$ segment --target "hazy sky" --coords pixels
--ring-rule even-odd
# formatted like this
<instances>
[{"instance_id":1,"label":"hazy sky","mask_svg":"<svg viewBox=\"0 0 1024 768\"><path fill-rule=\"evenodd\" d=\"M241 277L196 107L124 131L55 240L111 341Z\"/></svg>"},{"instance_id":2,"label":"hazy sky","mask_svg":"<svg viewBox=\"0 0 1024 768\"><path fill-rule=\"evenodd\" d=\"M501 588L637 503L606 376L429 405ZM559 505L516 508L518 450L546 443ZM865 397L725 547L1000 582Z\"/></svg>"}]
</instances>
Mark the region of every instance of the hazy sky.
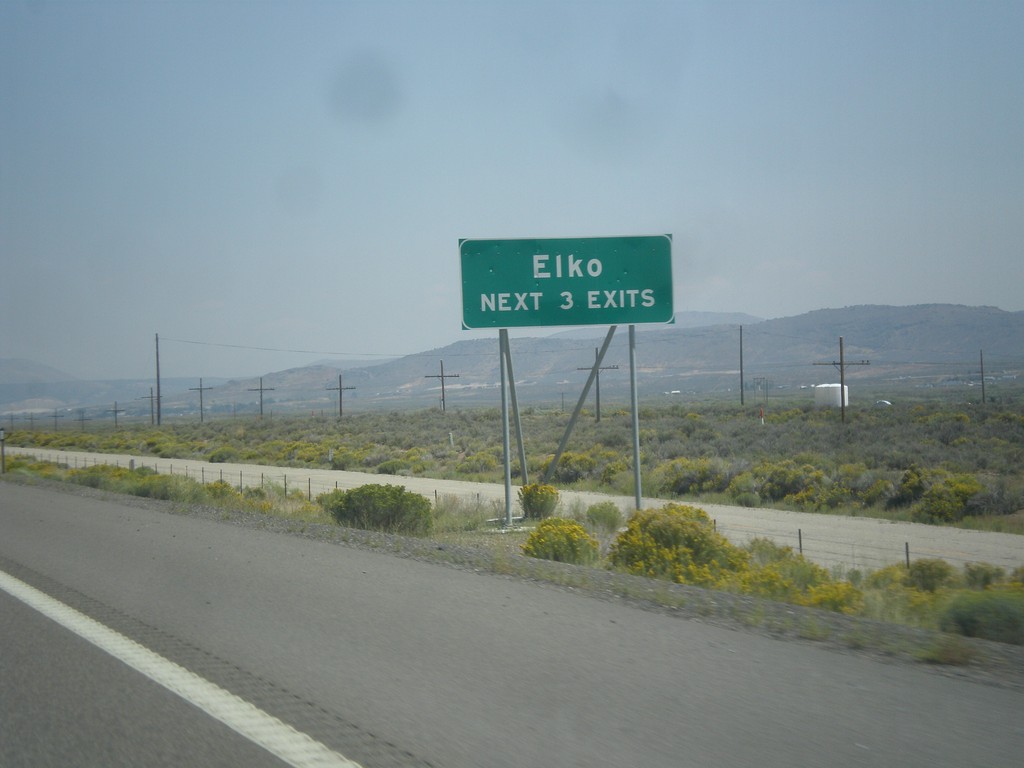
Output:
<instances>
[{"instance_id":1,"label":"hazy sky","mask_svg":"<svg viewBox=\"0 0 1024 768\"><path fill-rule=\"evenodd\" d=\"M155 333L160 333L163 375L236 376L278 370L326 356L186 344L181 341L343 354L333 360L409 353L497 333L461 331L460 237L491 238L672 234L675 309L744 312L768 318L857 304L958 303L1024 310L1024 2L856 2L523 2L403 2L4 0L0 8L0 357L25 357L86 377L152 377Z\"/></svg>"}]
</instances>

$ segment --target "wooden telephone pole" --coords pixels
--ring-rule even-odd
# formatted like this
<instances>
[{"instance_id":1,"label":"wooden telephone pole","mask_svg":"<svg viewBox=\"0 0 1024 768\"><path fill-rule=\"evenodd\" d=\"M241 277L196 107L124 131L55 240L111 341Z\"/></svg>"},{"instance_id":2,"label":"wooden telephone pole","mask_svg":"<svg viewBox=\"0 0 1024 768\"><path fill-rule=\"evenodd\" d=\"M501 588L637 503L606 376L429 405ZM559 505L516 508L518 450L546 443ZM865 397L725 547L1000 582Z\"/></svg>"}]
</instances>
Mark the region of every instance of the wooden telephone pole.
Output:
<instances>
[{"instance_id":1,"label":"wooden telephone pole","mask_svg":"<svg viewBox=\"0 0 1024 768\"><path fill-rule=\"evenodd\" d=\"M337 387L326 387L328 391L339 391L339 420L343 415L343 392L347 390L354 390L355 386L343 386L342 375L340 372L338 378L338 383Z\"/></svg>"},{"instance_id":2,"label":"wooden telephone pole","mask_svg":"<svg viewBox=\"0 0 1024 768\"><path fill-rule=\"evenodd\" d=\"M461 374L445 374L444 370L443 359L440 362L440 375L428 375L424 378L437 378L441 380L441 406L442 412L446 412L445 380L448 378L458 378Z\"/></svg>"},{"instance_id":3,"label":"wooden telephone pole","mask_svg":"<svg viewBox=\"0 0 1024 768\"><path fill-rule=\"evenodd\" d=\"M274 388L265 388L263 385L263 380L261 376L259 379L260 384L258 388L249 388L247 391L259 392L260 412L260 418L262 419L264 411L263 406L263 393L266 391L274 391Z\"/></svg>"},{"instance_id":4,"label":"wooden telephone pole","mask_svg":"<svg viewBox=\"0 0 1024 768\"><path fill-rule=\"evenodd\" d=\"M199 378L199 387L195 388L189 388L189 391L198 391L200 400L200 420L202 424L204 420L203 393L206 390L212 389L212 387L203 387L203 378Z\"/></svg>"},{"instance_id":5,"label":"wooden telephone pole","mask_svg":"<svg viewBox=\"0 0 1024 768\"><path fill-rule=\"evenodd\" d=\"M847 365L870 365L870 360L861 360L856 362L846 363L844 355L844 340L842 336L839 337L839 348L840 352L839 361L823 362L817 362L813 365L832 365L838 367L840 374L840 390L841 420L845 424L846 399L845 370Z\"/></svg>"},{"instance_id":6,"label":"wooden telephone pole","mask_svg":"<svg viewBox=\"0 0 1024 768\"><path fill-rule=\"evenodd\" d=\"M114 407L107 411L113 413L114 418L114 422L115 430L118 426L118 415L125 412L124 409L119 409L117 405L117 401L114 401Z\"/></svg>"},{"instance_id":7,"label":"wooden telephone pole","mask_svg":"<svg viewBox=\"0 0 1024 768\"><path fill-rule=\"evenodd\" d=\"M598 361L600 360L599 349L595 347L595 366L580 367L576 370L585 371L590 371L595 370L596 365L595 388L596 410L596 421L600 423L601 417L600 384L600 371L605 370L616 370L620 367L618 365L602 366L598 366Z\"/></svg>"}]
</instances>

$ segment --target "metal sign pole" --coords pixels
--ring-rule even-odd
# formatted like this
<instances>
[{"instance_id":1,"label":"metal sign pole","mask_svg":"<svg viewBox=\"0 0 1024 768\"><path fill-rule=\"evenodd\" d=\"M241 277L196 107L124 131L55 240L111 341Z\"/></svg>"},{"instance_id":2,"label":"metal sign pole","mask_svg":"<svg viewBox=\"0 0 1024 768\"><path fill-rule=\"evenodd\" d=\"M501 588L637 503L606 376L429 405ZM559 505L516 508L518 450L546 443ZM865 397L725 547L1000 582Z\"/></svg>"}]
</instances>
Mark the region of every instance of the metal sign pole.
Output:
<instances>
[{"instance_id":1,"label":"metal sign pole","mask_svg":"<svg viewBox=\"0 0 1024 768\"><path fill-rule=\"evenodd\" d=\"M642 507L641 495L641 463L639 433L639 418L636 361L635 349L636 345L635 325L629 325L629 352L632 422L633 438L634 468L635 502L635 509L639 511Z\"/></svg>"},{"instance_id":2,"label":"metal sign pole","mask_svg":"<svg viewBox=\"0 0 1024 768\"><path fill-rule=\"evenodd\" d=\"M510 444L509 409L509 404L507 384L507 370L505 352L508 342L507 329L499 329L499 338L500 371L501 383L501 410L504 465L505 505L505 527L512 527L511 467Z\"/></svg>"},{"instance_id":3,"label":"metal sign pole","mask_svg":"<svg viewBox=\"0 0 1024 768\"><path fill-rule=\"evenodd\" d=\"M510 343L506 330L504 335L503 352L506 362L511 404L512 417L515 423L522 484L526 486L529 482L527 465L518 400L516 390L514 369L511 356Z\"/></svg>"}]
</instances>

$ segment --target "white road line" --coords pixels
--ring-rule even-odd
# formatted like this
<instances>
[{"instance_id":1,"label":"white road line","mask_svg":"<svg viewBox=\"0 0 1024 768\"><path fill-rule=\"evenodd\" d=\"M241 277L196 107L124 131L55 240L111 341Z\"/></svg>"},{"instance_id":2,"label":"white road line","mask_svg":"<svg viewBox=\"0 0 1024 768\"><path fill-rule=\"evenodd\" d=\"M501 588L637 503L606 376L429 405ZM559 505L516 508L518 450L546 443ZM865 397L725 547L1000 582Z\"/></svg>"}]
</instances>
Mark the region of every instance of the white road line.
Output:
<instances>
[{"instance_id":1,"label":"white road line","mask_svg":"<svg viewBox=\"0 0 1024 768\"><path fill-rule=\"evenodd\" d=\"M57 600L0 570L0 588L11 595L128 665L202 710L295 768L361 768L357 764L246 701Z\"/></svg>"}]
</instances>

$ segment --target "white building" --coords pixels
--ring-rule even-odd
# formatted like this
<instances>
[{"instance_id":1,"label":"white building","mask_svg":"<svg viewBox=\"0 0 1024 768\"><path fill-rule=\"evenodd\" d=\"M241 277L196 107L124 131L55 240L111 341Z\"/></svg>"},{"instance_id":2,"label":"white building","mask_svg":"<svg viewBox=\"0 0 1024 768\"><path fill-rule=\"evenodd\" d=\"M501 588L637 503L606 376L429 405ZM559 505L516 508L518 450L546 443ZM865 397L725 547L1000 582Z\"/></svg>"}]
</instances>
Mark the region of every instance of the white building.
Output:
<instances>
[{"instance_id":1,"label":"white building","mask_svg":"<svg viewBox=\"0 0 1024 768\"><path fill-rule=\"evenodd\" d=\"M848 386L842 386L843 398L842 402L840 399L840 393L841 385L837 383L832 384L822 384L814 387L814 395L816 407L836 407L849 406L849 399Z\"/></svg>"}]
</instances>

